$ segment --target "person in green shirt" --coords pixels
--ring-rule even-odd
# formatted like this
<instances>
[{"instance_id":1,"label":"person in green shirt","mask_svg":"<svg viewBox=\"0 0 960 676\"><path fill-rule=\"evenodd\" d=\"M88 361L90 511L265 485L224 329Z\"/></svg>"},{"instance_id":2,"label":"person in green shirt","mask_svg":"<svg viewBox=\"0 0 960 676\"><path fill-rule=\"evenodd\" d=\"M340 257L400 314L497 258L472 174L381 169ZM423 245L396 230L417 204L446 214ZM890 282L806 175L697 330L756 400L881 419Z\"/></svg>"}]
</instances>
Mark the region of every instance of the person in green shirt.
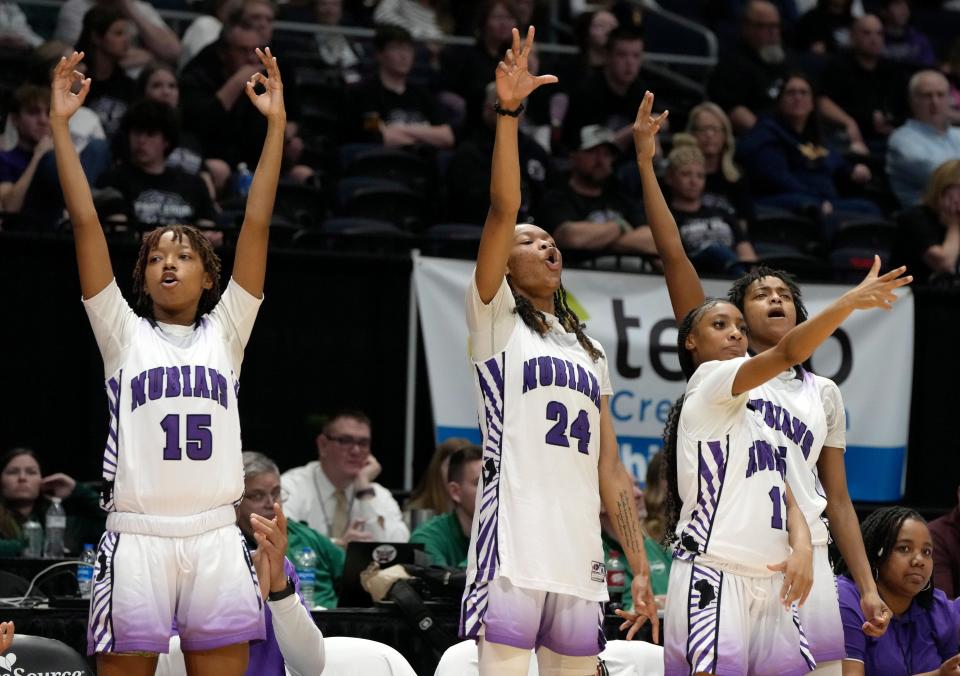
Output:
<instances>
[{"instance_id":1,"label":"person in green shirt","mask_svg":"<svg viewBox=\"0 0 960 676\"><path fill-rule=\"evenodd\" d=\"M285 495L282 490L279 469L273 461L262 453L246 451L242 455L243 459L245 486L243 499L236 509L239 529L243 532L251 551L257 548L250 519L254 513L271 520L276 516L275 505L282 505ZM314 603L327 608L337 607L336 589L343 572L345 553L328 538L305 524L291 520L287 520L287 535L288 543L286 557L292 561L295 553L309 546L317 555Z\"/></svg>"},{"instance_id":2,"label":"person in green shirt","mask_svg":"<svg viewBox=\"0 0 960 676\"><path fill-rule=\"evenodd\" d=\"M67 474L57 473L43 477L38 459L32 450L25 448L13 448L0 457L0 557L19 557L27 545L22 526L29 520L34 520L44 527L46 512L51 503L50 497L61 497L67 517L64 542L67 555L80 553L84 544L97 544L105 528L106 515L99 507L99 493L88 486L78 483Z\"/></svg>"},{"instance_id":3,"label":"person in green shirt","mask_svg":"<svg viewBox=\"0 0 960 676\"><path fill-rule=\"evenodd\" d=\"M447 473L446 490L454 509L450 512L434 517L420 525L410 537L410 542L423 544L425 552L430 556L433 564L447 567L466 568L471 529L475 508L478 484L482 468L482 450L479 446L470 444L454 452L450 457Z\"/></svg>"}]
</instances>

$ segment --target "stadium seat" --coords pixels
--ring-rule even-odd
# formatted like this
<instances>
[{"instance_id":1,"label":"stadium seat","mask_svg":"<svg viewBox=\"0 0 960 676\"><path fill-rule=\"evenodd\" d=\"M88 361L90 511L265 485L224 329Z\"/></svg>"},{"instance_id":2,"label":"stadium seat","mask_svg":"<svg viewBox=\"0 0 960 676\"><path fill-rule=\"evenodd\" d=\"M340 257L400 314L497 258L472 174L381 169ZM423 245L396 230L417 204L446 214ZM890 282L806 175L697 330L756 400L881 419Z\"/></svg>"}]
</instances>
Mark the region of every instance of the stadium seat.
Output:
<instances>
[{"instance_id":1,"label":"stadium seat","mask_svg":"<svg viewBox=\"0 0 960 676\"><path fill-rule=\"evenodd\" d=\"M458 223L444 223L431 226L427 228L424 234L431 239L479 242L483 229L481 225Z\"/></svg>"},{"instance_id":2,"label":"stadium seat","mask_svg":"<svg viewBox=\"0 0 960 676\"><path fill-rule=\"evenodd\" d=\"M432 177L431 169L427 162L417 155L400 149L376 147L357 150L342 166L342 176L361 176L394 180L422 193L427 189Z\"/></svg>"},{"instance_id":3,"label":"stadium seat","mask_svg":"<svg viewBox=\"0 0 960 676\"><path fill-rule=\"evenodd\" d=\"M656 676L664 673L663 647L642 641L609 640L600 656L611 676ZM455 644L445 651L433 676L475 676L479 675L478 664L478 653L476 643L468 640ZM537 676L539 672L536 654L531 651L528 676Z\"/></svg>"},{"instance_id":4,"label":"stadium seat","mask_svg":"<svg viewBox=\"0 0 960 676\"><path fill-rule=\"evenodd\" d=\"M416 676L416 673L404 657L395 649L385 644L361 638L345 637L330 637L324 639L326 658L324 673L335 674L339 676Z\"/></svg>"},{"instance_id":5,"label":"stadium seat","mask_svg":"<svg viewBox=\"0 0 960 676\"><path fill-rule=\"evenodd\" d=\"M327 208L325 196L319 189L306 185L284 181L279 183L277 189L274 213L301 227L312 227L322 222L327 217Z\"/></svg>"},{"instance_id":6,"label":"stadium seat","mask_svg":"<svg viewBox=\"0 0 960 676\"><path fill-rule=\"evenodd\" d=\"M806 254L794 251L764 252L758 251L758 260L760 264L777 269L785 270L799 277L805 281L810 280L822 280L829 279L831 271L830 266L822 259Z\"/></svg>"},{"instance_id":7,"label":"stadium seat","mask_svg":"<svg viewBox=\"0 0 960 676\"><path fill-rule=\"evenodd\" d=\"M82 656L77 651L60 641L48 638L17 633L14 639L13 644L9 650L0 657L0 673L19 674L68 674L82 676L92 675L93 671Z\"/></svg>"},{"instance_id":8,"label":"stadium seat","mask_svg":"<svg viewBox=\"0 0 960 676\"><path fill-rule=\"evenodd\" d=\"M369 218L389 221L406 230L417 230L423 222L424 204L420 196L409 188L401 186L374 186L358 187L347 199L342 206L342 216L358 218Z\"/></svg>"},{"instance_id":9,"label":"stadium seat","mask_svg":"<svg viewBox=\"0 0 960 676\"><path fill-rule=\"evenodd\" d=\"M760 216L750 225L750 238L759 254L765 245L772 245L789 247L799 253L809 254L818 249L821 243L820 227L811 220L796 216L785 216L772 215L768 216Z\"/></svg>"},{"instance_id":10,"label":"stadium seat","mask_svg":"<svg viewBox=\"0 0 960 676\"><path fill-rule=\"evenodd\" d=\"M410 233L402 230L392 223L382 220L358 218L332 218L315 228L305 228L296 233L293 238L293 242L298 248L312 249L328 248L331 243L342 237L363 237L362 242L368 247L372 239L377 238L383 239L404 238L410 238Z\"/></svg>"},{"instance_id":11,"label":"stadium seat","mask_svg":"<svg viewBox=\"0 0 960 676\"><path fill-rule=\"evenodd\" d=\"M832 246L833 250L849 247L872 248L880 254L891 251L896 233L896 225L891 221L880 219L852 219L840 222L833 239Z\"/></svg>"}]
</instances>

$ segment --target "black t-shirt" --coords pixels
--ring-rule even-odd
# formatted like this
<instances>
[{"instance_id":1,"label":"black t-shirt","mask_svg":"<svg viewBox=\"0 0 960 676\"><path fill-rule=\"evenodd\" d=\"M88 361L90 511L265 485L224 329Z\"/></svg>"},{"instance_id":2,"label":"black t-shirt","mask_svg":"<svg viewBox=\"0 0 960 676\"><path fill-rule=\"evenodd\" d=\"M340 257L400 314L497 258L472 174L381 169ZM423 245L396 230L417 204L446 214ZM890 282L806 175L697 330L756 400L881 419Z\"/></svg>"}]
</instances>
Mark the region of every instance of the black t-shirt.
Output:
<instances>
[{"instance_id":1,"label":"black t-shirt","mask_svg":"<svg viewBox=\"0 0 960 676\"><path fill-rule=\"evenodd\" d=\"M830 60L822 76L821 93L828 97L856 121L865 139L879 139L884 138L875 132L873 118L874 111L879 111L892 118L898 118L904 116L907 97L907 88L903 70L886 59L882 59L874 70L866 70L849 52L835 56Z\"/></svg>"},{"instance_id":2,"label":"black t-shirt","mask_svg":"<svg viewBox=\"0 0 960 676\"><path fill-rule=\"evenodd\" d=\"M617 131L635 121L638 108L643 99L646 88L639 80L635 80L622 96L611 89L602 71L598 71L572 92L568 111L563 125L564 139L571 150L579 146L579 133L584 126L598 124L612 131ZM659 98L657 104L658 109L662 107Z\"/></svg>"},{"instance_id":3,"label":"black t-shirt","mask_svg":"<svg viewBox=\"0 0 960 676\"><path fill-rule=\"evenodd\" d=\"M129 208L129 216L135 221L150 225L183 224L194 224L200 219L212 219L214 215L213 205L206 184L197 176L188 174L178 169L167 169L160 175L148 174L130 165L119 165L102 176L100 182L101 187L109 186L117 189L124 196Z\"/></svg>"},{"instance_id":4,"label":"black t-shirt","mask_svg":"<svg viewBox=\"0 0 960 676\"><path fill-rule=\"evenodd\" d=\"M537 224L549 232L554 232L563 222L587 221L598 223L610 222L622 218L632 226L636 227L646 222L638 204L624 195L615 184L607 184L601 195L595 197L582 195L573 191L568 185L562 188L549 191L545 196L540 214L535 214Z\"/></svg>"},{"instance_id":5,"label":"black t-shirt","mask_svg":"<svg viewBox=\"0 0 960 676\"><path fill-rule=\"evenodd\" d=\"M375 136L379 141L379 135L369 118L375 114L384 124L395 123L438 125L444 123L435 99L427 89L408 82L403 93L397 93L386 88L378 76L374 75L358 85L349 89L347 93L347 124L351 126L353 136L369 138Z\"/></svg>"},{"instance_id":6,"label":"black t-shirt","mask_svg":"<svg viewBox=\"0 0 960 676\"><path fill-rule=\"evenodd\" d=\"M742 176L736 181L729 181L719 169L717 172L707 173L704 193L701 198L703 205L720 209L729 213L734 222L741 219L751 224L755 219L755 210L748 186L746 177Z\"/></svg>"},{"instance_id":7,"label":"black t-shirt","mask_svg":"<svg viewBox=\"0 0 960 676\"><path fill-rule=\"evenodd\" d=\"M909 272L913 275L916 282L921 283L926 282L933 273L923 258L929 247L942 244L946 236L947 228L940 220L938 214L932 209L924 205L918 205L905 210L897 217L897 232L893 252L893 264L898 265L906 265Z\"/></svg>"},{"instance_id":8,"label":"black t-shirt","mask_svg":"<svg viewBox=\"0 0 960 676\"><path fill-rule=\"evenodd\" d=\"M677 224L685 250L690 254L694 254L712 244L718 244L732 249L735 245L744 240L744 236L737 226L735 220L730 218L729 212L715 207L702 206L696 211L690 212L671 209Z\"/></svg>"},{"instance_id":9,"label":"black t-shirt","mask_svg":"<svg viewBox=\"0 0 960 676\"><path fill-rule=\"evenodd\" d=\"M92 79L90 90L86 100L86 106L96 112L108 137L112 137L119 128L121 120L129 105L136 96L136 82L128 77L121 68L115 68L113 74L106 80Z\"/></svg>"},{"instance_id":10,"label":"black t-shirt","mask_svg":"<svg viewBox=\"0 0 960 676\"><path fill-rule=\"evenodd\" d=\"M814 43L823 42L828 52L834 52L850 45L850 36L853 19L852 15L839 15L831 13L819 7L814 7L800 18L795 28L794 37L797 49L808 50Z\"/></svg>"},{"instance_id":11,"label":"black t-shirt","mask_svg":"<svg viewBox=\"0 0 960 676\"><path fill-rule=\"evenodd\" d=\"M794 64L789 52L784 62L777 64L764 63L755 52L743 42L739 42L732 50L722 55L708 83L708 98L718 104L726 111L742 105L755 114L759 114L772 108L779 90L787 73L793 70Z\"/></svg>"}]
</instances>

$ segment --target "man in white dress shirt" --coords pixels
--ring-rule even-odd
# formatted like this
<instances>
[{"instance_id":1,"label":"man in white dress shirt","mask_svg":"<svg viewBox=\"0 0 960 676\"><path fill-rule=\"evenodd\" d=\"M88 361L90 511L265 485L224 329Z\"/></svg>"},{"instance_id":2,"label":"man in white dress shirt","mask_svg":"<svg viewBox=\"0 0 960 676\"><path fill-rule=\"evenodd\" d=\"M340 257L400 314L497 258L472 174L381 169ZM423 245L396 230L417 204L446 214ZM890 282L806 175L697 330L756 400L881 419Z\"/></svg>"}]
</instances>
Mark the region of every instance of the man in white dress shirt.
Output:
<instances>
[{"instance_id":1,"label":"man in white dress shirt","mask_svg":"<svg viewBox=\"0 0 960 676\"><path fill-rule=\"evenodd\" d=\"M287 471L282 476L282 483L289 496L285 509L288 519L303 521L344 548L351 541L374 541L407 542L410 533L403 520L400 508L388 490L374 481L382 469L371 452L371 425L369 417L362 412L345 410L337 413L329 419L316 439L319 460Z\"/></svg>"}]
</instances>

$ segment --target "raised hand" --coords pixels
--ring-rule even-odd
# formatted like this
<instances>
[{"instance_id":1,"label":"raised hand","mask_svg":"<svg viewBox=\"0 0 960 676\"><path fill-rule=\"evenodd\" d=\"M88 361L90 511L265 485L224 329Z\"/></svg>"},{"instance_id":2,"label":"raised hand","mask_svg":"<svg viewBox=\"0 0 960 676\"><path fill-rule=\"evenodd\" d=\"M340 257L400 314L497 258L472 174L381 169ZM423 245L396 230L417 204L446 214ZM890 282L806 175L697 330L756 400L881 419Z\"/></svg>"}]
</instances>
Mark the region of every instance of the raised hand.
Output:
<instances>
[{"instance_id":1,"label":"raised hand","mask_svg":"<svg viewBox=\"0 0 960 676\"><path fill-rule=\"evenodd\" d=\"M255 513L251 515L251 525L254 531L254 538L258 545L257 554L261 557L266 557L268 561L269 573L269 590L275 592L282 591L286 586L286 575L284 565L284 559L288 541L285 516L279 503L274 503L274 512L276 516L272 520ZM264 583L261 579L261 589Z\"/></svg>"},{"instance_id":2,"label":"raised hand","mask_svg":"<svg viewBox=\"0 0 960 676\"><path fill-rule=\"evenodd\" d=\"M913 280L912 275L902 276L906 271L906 267L902 266L883 275L879 275L881 263L879 256L875 255L873 266L862 283L844 294L844 298L856 309L865 309L878 308L889 310L898 297L892 292L897 288L907 285Z\"/></svg>"},{"instance_id":3,"label":"raised hand","mask_svg":"<svg viewBox=\"0 0 960 676\"><path fill-rule=\"evenodd\" d=\"M633 126L633 136L638 162L652 162L657 149L656 137L669 114L668 109L654 117L652 111L654 100L654 93L647 91L638 109L637 116Z\"/></svg>"},{"instance_id":4,"label":"raised hand","mask_svg":"<svg viewBox=\"0 0 960 676\"><path fill-rule=\"evenodd\" d=\"M56 473L42 478L40 489L42 493L64 499L70 496L73 492L76 486L76 481L71 477L63 473Z\"/></svg>"},{"instance_id":5,"label":"raised hand","mask_svg":"<svg viewBox=\"0 0 960 676\"><path fill-rule=\"evenodd\" d=\"M74 52L70 57L62 57L54 69L51 84L51 96L50 115L51 119L69 119L83 104L91 86L91 79L86 77L76 69L84 57L84 52ZM75 94L73 91L76 82L80 84L79 89Z\"/></svg>"},{"instance_id":6,"label":"raised hand","mask_svg":"<svg viewBox=\"0 0 960 676\"><path fill-rule=\"evenodd\" d=\"M251 75L245 87L246 93L255 107L265 116L269 118L286 118L283 96L283 86L276 58L272 54L269 47L264 50L257 48L256 53L266 71L266 75L258 71ZM257 95L254 89L259 82L265 89L264 93Z\"/></svg>"},{"instance_id":7,"label":"raised hand","mask_svg":"<svg viewBox=\"0 0 960 676\"><path fill-rule=\"evenodd\" d=\"M535 29L531 24L528 31L526 40L522 48L518 28L512 28L512 46L507 50L503 61L499 62L496 72L496 90L499 102L502 107L511 110L516 109L529 94L542 85L558 82L558 77L551 75L545 75L533 76L528 69L528 59L534 41Z\"/></svg>"},{"instance_id":8,"label":"raised hand","mask_svg":"<svg viewBox=\"0 0 960 676\"><path fill-rule=\"evenodd\" d=\"M618 609L614 613L625 621L619 626L621 631L627 630L626 640L632 640L639 629L649 619L651 623L652 637L654 643L659 643L659 621L657 613L657 606L649 582L649 575L644 572L635 576L631 585L631 590L634 603L635 611L631 612Z\"/></svg>"}]
</instances>

